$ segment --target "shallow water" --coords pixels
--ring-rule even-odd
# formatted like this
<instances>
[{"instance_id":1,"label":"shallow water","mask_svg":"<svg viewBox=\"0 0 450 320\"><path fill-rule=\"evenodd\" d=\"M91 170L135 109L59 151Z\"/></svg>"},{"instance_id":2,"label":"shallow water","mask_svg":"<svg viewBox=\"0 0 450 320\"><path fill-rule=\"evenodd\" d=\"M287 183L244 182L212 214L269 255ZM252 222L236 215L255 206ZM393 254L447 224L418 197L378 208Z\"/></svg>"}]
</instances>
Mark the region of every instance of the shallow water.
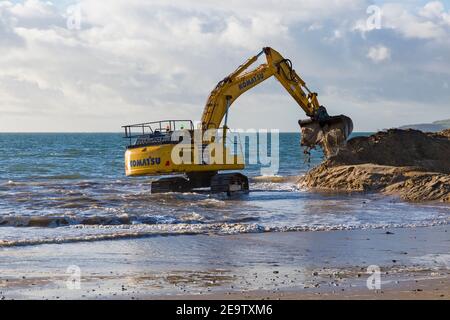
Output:
<instances>
[{"instance_id":1,"label":"shallow water","mask_svg":"<svg viewBox=\"0 0 450 320\"><path fill-rule=\"evenodd\" d=\"M0 235L0 246L9 246L119 239L157 235L202 234L230 234L255 232L312 231L443 225L450 223L450 211L448 206L436 204L408 204L397 199L367 194L329 194L312 193L299 189L295 183L297 178L322 160L322 153L313 152L310 164L306 163L299 145L300 135L284 133L280 135L280 164L279 177L260 177L260 166L250 164L244 172L252 179L250 187L252 191L249 195L228 198L223 195L210 195L202 193L168 194L150 195L151 177L129 178L124 176L123 153L126 143L119 134L0 134Z\"/></svg>"},{"instance_id":2,"label":"shallow water","mask_svg":"<svg viewBox=\"0 0 450 320\"><path fill-rule=\"evenodd\" d=\"M228 292L239 293L262 289L266 292L299 292L312 289L324 293L337 290L341 292L359 288L367 293L366 280L372 273L368 271L368 265L378 265L382 271L381 280L383 290L393 287L404 290L395 283L406 281L422 284L422 279L448 277L450 265L448 250L449 237L448 226L394 229L384 230L360 230L325 232L277 232L236 235L232 236L208 235L142 238L119 241L99 241L4 248L0 251L0 299L2 294L7 299L46 299L165 298L169 297L215 293L229 299ZM67 281L74 267L78 268L82 277L78 291L69 287Z\"/></svg>"}]
</instances>

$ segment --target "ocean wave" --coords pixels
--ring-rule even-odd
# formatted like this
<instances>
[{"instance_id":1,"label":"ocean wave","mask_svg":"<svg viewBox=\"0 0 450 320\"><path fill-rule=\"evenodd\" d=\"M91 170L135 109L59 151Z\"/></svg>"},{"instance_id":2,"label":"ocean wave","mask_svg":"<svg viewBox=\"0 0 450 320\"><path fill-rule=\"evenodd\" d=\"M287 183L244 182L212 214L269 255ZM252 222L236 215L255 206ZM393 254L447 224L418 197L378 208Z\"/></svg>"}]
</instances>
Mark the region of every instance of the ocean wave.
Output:
<instances>
[{"instance_id":1,"label":"ocean wave","mask_svg":"<svg viewBox=\"0 0 450 320\"><path fill-rule=\"evenodd\" d=\"M220 208L225 207L227 206L227 202L224 200L219 199L215 198L209 198L201 200L196 203L196 205L203 207L210 208Z\"/></svg>"},{"instance_id":2,"label":"ocean wave","mask_svg":"<svg viewBox=\"0 0 450 320\"><path fill-rule=\"evenodd\" d=\"M51 237L42 237L19 239L0 239L0 247L28 246L46 244L57 244L79 242L89 242L107 240L131 239L158 236L199 235L207 235L211 234L220 235L231 235L251 233L292 232L318 232L352 230L379 229L408 228L431 227L431 226L448 225L450 221L431 221L426 223L406 224L379 224L351 225L334 225L310 226L306 225L292 226L265 226L255 223L227 223L195 224L189 223L167 224L141 225L125 224L127 225L96 225L82 224L67 227L72 231L77 230L81 231L79 235L74 235Z\"/></svg>"},{"instance_id":3,"label":"ocean wave","mask_svg":"<svg viewBox=\"0 0 450 320\"><path fill-rule=\"evenodd\" d=\"M53 175L51 176L30 176L25 179L27 180L18 179L20 180L9 180L0 184L1 186L10 187L58 187L63 185L66 186L69 184L63 180L75 180L69 183L74 187L79 187L78 183L76 183L78 180L87 179L88 177L81 175ZM97 184L99 182L92 182ZM84 181L89 181L88 179Z\"/></svg>"},{"instance_id":4,"label":"ocean wave","mask_svg":"<svg viewBox=\"0 0 450 320\"><path fill-rule=\"evenodd\" d=\"M260 182L256 183L251 183L250 186L251 191L255 192L260 191L268 191L281 192L279 191L286 192L297 192L302 190L296 184L292 183L285 183L263 182Z\"/></svg>"},{"instance_id":5,"label":"ocean wave","mask_svg":"<svg viewBox=\"0 0 450 320\"><path fill-rule=\"evenodd\" d=\"M298 179L299 181L300 176L258 176L250 178L251 190L256 191L279 191L296 192L301 191L297 183Z\"/></svg>"},{"instance_id":6,"label":"ocean wave","mask_svg":"<svg viewBox=\"0 0 450 320\"><path fill-rule=\"evenodd\" d=\"M250 178L250 181L256 183L264 182L277 183L295 183L299 180L301 176L280 176L276 175L274 176L259 176Z\"/></svg>"},{"instance_id":7,"label":"ocean wave","mask_svg":"<svg viewBox=\"0 0 450 320\"><path fill-rule=\"evenodd\" d=\"M197 198L201 200L208 196L208 193L202 192L168 193L154 195L150 194L151 181L133 180L122 180L118 179L114 181L107 180L105 181L94 179L84 175L78 174L61 174L59 175L47 175L31 176L24 180L8 180L0 183L1 187L46 187L50 188L55 187L62 187L63 189L70 186L74 189L82 190L85 189L91 189L118 188L120 189L128 187L138 190L144 188L149 191L141 194L128 195L126 196L139 198L144 196L146 197L150 196L154 198ZM275 190L291 188L295 186L300 176L259 176L250 178L250 183L259 188L263 187L268 190L273 189ZM73 180L71 182L63 180Z\"/></svg>"},{"instance_id":8,"label":"ocean wave","mask_svg":"<svg viewBox=\"0 0 450 320\"><path fill-rule=\"evenodd\" d=\"M194 222L201 223L203 220L204 222L205 217L200 214L196 213L197 212L193 212L191 213L182 215L180 218L183 221L188 221L192 223Z\"/></svg>"},{"instance_id":9,"label":"ocean wave","mask_svg":"<svg viewBox=\"0 0 450 320\"><path fill-rule=\"evenodd\" d=\"M171 224L180 222L181 220L171 216L163 216L159 215L149 216L134 216L125 214L123 215L115 215L107 216L109 215L97 216L76 216L72 215L50 216L0 216L0 226L19 227L32 227L51 228L74 225L115 225L138 224Z\"/></svg>"},{"instance_id":10,"label":"ocean wave","mask_svg":"<svg viewBox=\"0 0 450 320\"><path fill-rule=\"evenodd\" d=\"M450 221L438 221L432 220L434 221L430 221L418 223L396 223L374 224L362 224L348 225L344 224L330 225L309 225L287 226L266 227L264 230L266 232L315 232L338 231L367 230L372 229L386 229L407 228L411 228L430 227L450 224Z\"/></svg>"},{"instance_id":11,"label":"ocean wave","mask_svg":"<svg viewBox=\"0 0 450 320\"><path fill-rule=\"evenodd\" d=\"M5 239L0 241L0 247L8 247L27 246L47 244L56 244L80 242L87 242L107 240L113 240L141 238L155 236L197 235L202 234L209 234L213 232L217 234L229 235L233 234L263 232L263 228L256 224L211 224L207 225L199 224L154 225L152 226L138 226L134 225L118 226L96 226L80 225L72 227L82 229L92 229L96 230L103 229L111 232L101 232L94 234L87 234L71 236L46 237L9 240Z\"/></svg>"},{"instance_id":12,"label":"ocean wave","mask_svg":"<svg viewBox=\"0 0 450 320\"><path fill-rule=\"evenodd\" d=\"M137 225L141 224L145 225L164 224L177 224L190 223L188 224L204 223L210 219L194 211L180 216L168 215L134 215L122 214L79 216L73 214L61 215L36 216L28 215L8 215L0 216L0 226L15 227L55 228L58 227L82 225L95 225L99 226L118 225ZM241 218L234 218L226 222L246 222L259 220L258 218L245 216Z\"/></svg>"},{"instance_id":13,"label":"ocean wave","mask_svg":"<svg viewBox=\"0 0 450 320\"><path fill-rule=\"evenodd\" d=\"M33 176L27 177L31 180L75 180L86 179L90 177L84 175L78 174L61 174L59 175L45 175Z\"/></svg>"}]
</instances>

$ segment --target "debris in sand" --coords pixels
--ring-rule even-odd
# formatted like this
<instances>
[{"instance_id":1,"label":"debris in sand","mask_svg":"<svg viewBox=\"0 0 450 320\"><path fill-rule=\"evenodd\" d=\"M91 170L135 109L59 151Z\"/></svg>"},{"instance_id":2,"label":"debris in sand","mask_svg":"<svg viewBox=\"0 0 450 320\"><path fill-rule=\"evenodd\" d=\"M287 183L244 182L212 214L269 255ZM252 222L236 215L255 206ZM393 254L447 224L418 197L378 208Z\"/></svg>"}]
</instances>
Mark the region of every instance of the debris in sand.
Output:
<instances>
[{"instance_id":1,"label":"debris in sand","mask_svg":"<svg viewBox=\"0 0 450 320\"><path fill-rule=\"evenodd\" d=\"M410 201L435 201L450 202L450 129L439 133L425 133L415 130L404 130L394 129L375 134L369 137L358 137L352 139L334 155L299 180L300 185L304 187L326 190L341 191L374 191L398 195L403 199Z\"/></svg>"}]
</instances>

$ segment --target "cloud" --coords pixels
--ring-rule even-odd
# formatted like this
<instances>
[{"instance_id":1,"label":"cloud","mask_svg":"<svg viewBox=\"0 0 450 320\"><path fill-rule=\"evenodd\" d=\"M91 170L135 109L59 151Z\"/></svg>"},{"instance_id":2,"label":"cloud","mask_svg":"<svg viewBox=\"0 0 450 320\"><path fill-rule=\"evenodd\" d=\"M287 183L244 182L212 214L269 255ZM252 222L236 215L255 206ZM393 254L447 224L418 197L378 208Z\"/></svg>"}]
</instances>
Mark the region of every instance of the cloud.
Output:
<instances>
[{"instance_id":1,"label":"cloud","mask_svg":"<svg viewBox=\"0 0 450 320\"><path fill-rule=\"evenodd\" d=\"M447 43L449 38L448 11L439 1L420 6L407 6L401 2L389 2L382 6L383 22L381 30L362 30L367 17L366 9L372 1L360 0L302 0L260 0L213 2L205 0L143 1L134 0L80 1L81 21L80 29L69 30L66 23L71 14L63 5L41 0L28 0L18 3L0 1L0 131L118 131L122 124L164 118L189 118L196 120L200 117L206 98L216 83L264 46L270 45L292 60L294 67L332 113L346 113L354 117L357 129L368 130L383 127L389 116L365 118L366 111L376 105L380 113L392 115L392 122L426 114L418 111L420 106L427 107L428 115L445 113L445 102L450 100L448 90L441 84L448 81L450 47ZM285 130L298 131L296 119L305 115L275 80L270 80L238 99L233 109L232 126L245 128L258 126ZM404 112L412 102L417 112ZM376 63L367 63L367 58Z\"/></svg>"},{"instance_id":2,"label":"cloud","mask_svg":"<svg viewBox=\"0 0 450 320\"><path fill-rule=\"evenodd\" d=\"M445 11L445 5L440 1L427 2L423 7L409 7L403 3L399 2L388 2L380 7L381 17L381 28L386 29L390 29L406 38L417 39L438 40L443 41L448 40L450 33L450 15L448 11ZM363 34L372 31L376 31L376 29L368 28L367 24L365 20L360 19L355 22L353 29L359 31Z\"/></svg>"},{"instance_id":3,"label":"cloud","mask_svg":"<svg viewBox=\"0 0 450 320\"><path fill-rule=\"evenodd\" d=\"M448 35L445 29L443 29L437 21L407 12L402 8L397 5L386 5L383 10L386 18L386 26L395 30L407 38L430 39L437 40L442 39Z\"/></svg>"},{"instance_id":4,"label":"cloud","mask_svg":"<svg viewBox=\"0 0 450 320\"><path fill-rule=\"evenodd\" d=\"M419 12L420 16L421 16L428 19L440 19L444 13L445 9L445 8L442 2L438 1L434 1L427 3Z\"/></svg>"},{"instance_id":5,"label":"cloud","mask_svg":"<svg viewBox=\"0 0 450 320\"><path fill-rule=\"evenodd\" d=\"M371 59L373 62L378 63L388 60L391 58L391 53L390 49L382 45L380 45L369 48L369 53L368 51L367 57Z\"/></svg>"}]
</instances>

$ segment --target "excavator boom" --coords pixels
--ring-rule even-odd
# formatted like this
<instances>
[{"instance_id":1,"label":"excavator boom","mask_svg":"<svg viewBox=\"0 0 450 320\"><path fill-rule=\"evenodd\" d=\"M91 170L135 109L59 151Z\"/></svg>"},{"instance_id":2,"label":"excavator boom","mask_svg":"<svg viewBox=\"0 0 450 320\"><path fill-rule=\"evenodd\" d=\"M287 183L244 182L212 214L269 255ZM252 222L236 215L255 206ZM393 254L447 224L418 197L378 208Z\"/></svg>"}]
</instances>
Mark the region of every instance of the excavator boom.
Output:
<instances>
[{"instance_id":1,"label":"excavator boom","mask_svg":"<svg viewBox=\"0 0 450 320\"><path fill-rule=\"evenodd\" d=\"M218 83L208 98L201 120L203 129L219 128L225 117L224 127L227 127L227 114L231 105L240 95L273 76L275 77L303 110L310 119L299 122L302 130L302 145L310 149L320 144L327 157L334 154L345 142L353 129L353 124L350 118L342 115L333 117L329 116L325 107L320 105L316 93L311 91L306 85L305 81L299 76L293 68L290 60L285 58L275 50L266 46L260 53L252 57L239 67L235 71ZM264 54L267 61L249 72L248 68L257 61L259 57Z\"/></svg>"},{"instance_id":2,"label":"excavator boom","mask_svg":"<svg viewBox=\"0 0 450 320\"><path fill-rule=\"evenodd\" d=\"M210 95L205 106L201 120L204 129L215 128L219 128L222 121L232 103L242 94L256 86L274 75L278 80L309 117L313 117L315 112L320 106L317 100L317 94L310 92L305 83L292 68L290 60L283 58L278 52L271 48L266 47L257 55L248 60L227 77L220 81ZM262 54L265 54L267 62L260 65L251 71L247 70L251 65L255 63Z\"/></svg>"}]
</instances>

